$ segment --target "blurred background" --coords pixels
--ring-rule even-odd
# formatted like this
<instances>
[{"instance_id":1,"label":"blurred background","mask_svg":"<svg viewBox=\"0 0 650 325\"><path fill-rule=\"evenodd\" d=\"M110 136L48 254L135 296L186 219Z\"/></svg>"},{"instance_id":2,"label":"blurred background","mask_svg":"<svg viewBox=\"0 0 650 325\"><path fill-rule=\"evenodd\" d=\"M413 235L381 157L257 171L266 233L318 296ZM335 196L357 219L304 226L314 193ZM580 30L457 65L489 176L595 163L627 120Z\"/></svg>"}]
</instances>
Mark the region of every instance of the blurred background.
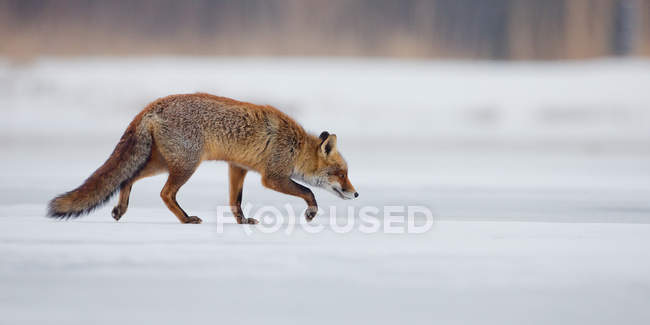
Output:
<instances>
[{"instance_id":1,"label":"blurred background","mask_svg":"<svg viewBox=\"0 0 650 325\"><path fill-rule=\"evenodd\" d=\"M194 0L188 1L0 0L0 288L0 323L126 324L143 315L161 324L216 319L222 321L340 323L341 317L363 323L429 323L433 319L457 323L568 323L648 323L648 237L650 215L650 0ZM140 180L132 189L129 210L118 224L109 215L115 199L86 217L59 223L44 217L48 200L77 186L107 159L131 119L150 102L165 95L200 91L278 107L316 135L325 130L338 135L338 146L350 166L349 176L361 197L345 202L324 191L314 190L323 214L316 222L346 222L348 208L421 205L431 209L437 221L431 231L420 235L305 233L245 234L240 226L225 225L226 232L217 234L216 208L228 204L227 168L225 163L205 162L179 193L178 200L187 213L203 217L204 225L180 226L159 198L165 175ZM288 203L299 216L305 207L302 200L264 189L255 173L248 173L243 203L282 208Z\"/></svg>"},{"instance_id":2,"label":"blurred background","mask_svg":"<svg viewBox=\"0 0 650 325\"><path fill-rule=\"evenodd\" d=\"M196 0L184 2L170 0L112 1L74 0L55 1L39 0L11 1L2 0L0 4L1 52L11 56L22 57L45 55L151 55L167 54L198 55L366 56L465 59L526 60L581 59L608 56L650 55L650 2L643 0L493 0L487 1L465 0L341 0L325 1L275 0Z\"/></svg>"},{"instance_id":3,"label":"blurred background","mask_svg":"<svg viewBox=\"0 0 650 325\"><path fill-rule=\"evenodd\" d=\"M559 0L539 1L511 0L305 1L281 0L207 1L173 1L1 0L0 5L0 106L4 117L0 122L0 139L6 155L2 190L8 194L5 204L24 203L39 211L44 203L56 193L75 186L104 160L133 116L150 101L169 94L202 91L261 104L271 104L292 115L311 132L336 132L351 167L351 178L367 194L357 204L423 204L436 210L437 217L450 219L648 222L650 187L650 60L650 0ZM133 205L162 207L156 194L162 180L142 182L150 189L134 192ZM222 164L190 182L217 185L225 193L226 180ZM258 198L271 205L279 199L266 193L255 181L250 181ZM187 194L203 210L213 211L215 202ZM51 168L39 168L45 159ZM343 204L331 199L327 205Z\"/></svg>"}]
</instances>

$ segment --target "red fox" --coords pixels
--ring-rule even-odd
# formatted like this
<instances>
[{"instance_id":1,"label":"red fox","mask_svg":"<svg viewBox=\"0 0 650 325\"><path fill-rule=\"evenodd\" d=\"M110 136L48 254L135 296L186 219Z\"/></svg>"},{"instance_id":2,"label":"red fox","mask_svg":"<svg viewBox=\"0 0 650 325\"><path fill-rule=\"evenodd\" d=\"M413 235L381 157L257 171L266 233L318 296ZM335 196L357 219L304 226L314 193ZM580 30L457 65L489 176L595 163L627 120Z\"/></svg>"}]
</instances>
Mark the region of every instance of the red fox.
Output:
<instances>
[{"instance_id":1,"label":"red fox","mask_svg":"<svg viewBox=\"0 0 650 325\"><path fill-rule=\"evenodd\" d=\"M237 222L241 224L256 224L257 220L245 217L241 207L243 183L248 170L252 170L261 174L263 186L279 192L303 198L308 205L304 215L309 222L317 214L318 206L312 191L294 180L326 189L343 199L353 199L359 195L349 180L347 164L337 149L337 136L324 131L318 137L307 133L303 128L288 116L272 106L261 106L203 93L174 95L155 100L142 110L131 122L107 161L100 167L78 188L54 198L49 204L48 215L57 218L76 217L90 212L107 201L119 189L119 201L112 211L113 218L118 221L127 210L131 188L135 181L167 171L169 176L160 194L165 204L182 223L201 223L201 219L187 214L176 201L176 195L181 186L185 184L203 160L223 160L229 163L230 205Z\"/></svg>"}]
</instances>

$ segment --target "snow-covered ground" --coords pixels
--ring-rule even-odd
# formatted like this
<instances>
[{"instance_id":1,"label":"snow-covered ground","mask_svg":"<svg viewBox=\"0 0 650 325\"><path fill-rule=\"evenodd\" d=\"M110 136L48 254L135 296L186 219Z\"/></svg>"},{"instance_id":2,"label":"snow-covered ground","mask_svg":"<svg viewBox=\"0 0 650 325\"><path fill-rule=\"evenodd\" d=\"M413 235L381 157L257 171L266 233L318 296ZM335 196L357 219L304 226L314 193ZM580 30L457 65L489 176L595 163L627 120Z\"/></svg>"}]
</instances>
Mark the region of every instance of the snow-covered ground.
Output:
<instances>
[{"instance_id":1,"label":"snow-covered ground","mask_svg":"<svg viewBox=\"0 0 650 325\"><path fill-rule=\"evenodd\" d=\"M417 235L397 235L324 232L316 235L303 232L246 235L241 226L227 225L224 233L218 234L214 223L181 226L161 209L153 210L134 209L125 222L115 223L106 215L97 215L71 222L50 222L37 215L23 218L3 217L1 226L0 313L3 324L103 324L215 322L240 323L333 323L406 324L457 323L520 324L524 323L603 324L645 324L650 318L649 258L650 225L626 224L576 224L520 222L439 222L428 233Z\"/></svg>"},{"instance_id":2,"label":"snow-covered ground","mask_svg":"<svg viewBox=\"0 0 650 325\"><path fill-rule=\"evenodd\" d=\"M650 62L641 60L552 63L485 63L342 59L86 58L82 59L41 59L23 66L0 60L0 222L0 323L174 323L192 321L288 323L306 322L421 323L647 323L650 319L650 106ZM134 186L129 211L118 224L110 218L111 203L84 218L61 222L44 218L45 203L55 195L75 187L107 158L130 119L149 101L166 94L201 91L278 106L316 134L324 129L339 135L339 145L350 166L350 179L362 195L355 201L342 201L321 190L314 191L322 208L338 207L336 216L322 215L316 220L326 228L315 235L300 228L268 234L217 219L217 207L227 203L226 169L224 163L205 163L179 193L178 201L187 211L204 219L201 225L180 225L164 206L158 195L165 176L142 180ZM328 224L346 222L346 208L389 206L427 206L436 218L433 227L423 234L337 233ZM262 188L257 175L248 176L243 200L258 207L291 205L299 215L305 203Z\"/></svg>"}]
</instances>

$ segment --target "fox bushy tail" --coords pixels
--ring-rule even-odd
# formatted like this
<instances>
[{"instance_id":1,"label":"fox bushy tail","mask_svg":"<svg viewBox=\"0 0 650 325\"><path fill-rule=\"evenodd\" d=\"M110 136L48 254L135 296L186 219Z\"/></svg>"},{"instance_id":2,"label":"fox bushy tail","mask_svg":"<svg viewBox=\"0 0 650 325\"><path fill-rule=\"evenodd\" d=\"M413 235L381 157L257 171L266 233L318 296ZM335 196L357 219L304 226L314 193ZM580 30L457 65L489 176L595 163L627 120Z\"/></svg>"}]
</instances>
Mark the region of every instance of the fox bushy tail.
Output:
<instances>
[{"instance_id":1,"label":"fox bushy tail","mask_svg":"<svg viewBox=\"0 0 650 325\"><path fill-rule=\"evenodd\" d=\"M150 158L152 145L152 136L148 126L139 114L130 124L112 153L105 163L100 167L78 187L51 200L48 207L48 216L56 218L63 218L76 217L90 212L105 203L120 189L122 185L134 178L146 164Z\"/></svg>"}]
</instances>

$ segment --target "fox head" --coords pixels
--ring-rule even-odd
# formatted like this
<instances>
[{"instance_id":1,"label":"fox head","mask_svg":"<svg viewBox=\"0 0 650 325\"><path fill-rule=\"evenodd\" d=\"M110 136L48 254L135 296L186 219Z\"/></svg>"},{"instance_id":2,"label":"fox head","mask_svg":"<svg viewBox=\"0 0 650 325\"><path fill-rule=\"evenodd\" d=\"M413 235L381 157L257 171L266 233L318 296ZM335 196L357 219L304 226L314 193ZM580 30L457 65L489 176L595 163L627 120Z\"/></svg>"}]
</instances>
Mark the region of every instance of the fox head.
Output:
<instances>
[{"instance_id":1,"label":"fox head","mask_svg":"<svg viewBox=\"0 0 650 325\"><path fill-rule=\"evenodd\" d=\"M308 183L326 189L342 199L353 199L359 196L356 190L349 180L347 164L337 149L337 138L335 134L329 134L326 130L319 135L320 145L318 146L316 155L317 159L315 173L309 176Z\"/></svg>"}]
</instances>

